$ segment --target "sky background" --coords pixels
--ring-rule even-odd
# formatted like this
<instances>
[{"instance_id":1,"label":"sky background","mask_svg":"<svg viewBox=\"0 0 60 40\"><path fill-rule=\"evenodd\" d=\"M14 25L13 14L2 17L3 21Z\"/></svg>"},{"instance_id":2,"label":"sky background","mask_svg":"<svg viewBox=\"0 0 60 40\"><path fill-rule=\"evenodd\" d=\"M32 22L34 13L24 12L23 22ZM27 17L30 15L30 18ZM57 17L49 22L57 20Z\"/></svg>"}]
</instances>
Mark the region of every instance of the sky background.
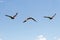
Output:
<instances>
[{"instance_id":1,"label":"sky background","mask_svg":"<svg viewBox=\"0 0 60 40\"><path fill-rule=\"evenodd\" d=\"M60 17L59 19L60 13L60 0L0 0L0 40L60 40ZM4 15L7 15L5 14L10 15L15 15L16 11L18 13L17 17L13 20L12 20ZM37 21L38 22L31 21L33 20L30 20L25 23L22 22L28 17L32 17L36 19ZM56 16L51 20L44 18L44 16L51 16L55 14L56 12Z\"/></svg>"}]
</instances>

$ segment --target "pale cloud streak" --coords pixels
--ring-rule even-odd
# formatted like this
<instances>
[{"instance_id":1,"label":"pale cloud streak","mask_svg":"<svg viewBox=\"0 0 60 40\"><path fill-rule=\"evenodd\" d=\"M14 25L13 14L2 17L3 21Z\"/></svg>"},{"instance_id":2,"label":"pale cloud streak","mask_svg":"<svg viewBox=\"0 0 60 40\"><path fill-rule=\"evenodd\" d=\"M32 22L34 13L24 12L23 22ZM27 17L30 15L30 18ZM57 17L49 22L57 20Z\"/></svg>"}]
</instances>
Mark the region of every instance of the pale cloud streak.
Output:
<instances>
[{"instance_id":1,"label":"pale cloud streak","mask_svg":"<svg viewBox=\"0 0 60 40\"><path fill-rule=\"evenodd\" d=\"M35 40L47 40L47 38L42 35L37 36L37 39Z\"/></svg>"},{"instance_id":2,"label":"pale cloud streak","mask_svg":"<svg viewBox=\"0 0 60 40\"><path fill-rule=\"evenodd\" d=\"M60 40L60 38L57 39Z\"/></svg>"},{"instance_id":3,"label":"pale cloud streak","mask_svg":"<svg viewBox=\"0 0 60 40\"><path fill-rule=\"evenodd\" d=\"M60 37L54 37L55 40L60 40Z\"/></svg>"}]
</instances>

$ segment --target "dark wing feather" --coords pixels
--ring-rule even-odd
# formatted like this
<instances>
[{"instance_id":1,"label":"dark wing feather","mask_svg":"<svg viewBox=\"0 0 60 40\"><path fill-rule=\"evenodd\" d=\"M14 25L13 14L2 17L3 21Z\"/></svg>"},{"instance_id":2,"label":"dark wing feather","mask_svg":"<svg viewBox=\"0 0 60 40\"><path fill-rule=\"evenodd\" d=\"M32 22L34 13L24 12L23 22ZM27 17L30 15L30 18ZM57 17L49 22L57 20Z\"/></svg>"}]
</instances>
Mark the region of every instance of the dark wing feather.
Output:
<instances>
[{"instance_id":1,"label":"dark wing feather","mask_svg":"<svg viewBox=\"0 0 60 40\"><path fill-rule=\"evenodd\" d=\"M30 19L35 20L33 21L38 22L33 18Z\"/></svg>"},{"instance_id":2,"label":"dark wing feather","mask_svg":"<svg viewBox=\"0 0 60 40\"><path fill-rule=\"evenodd\" d=\"M18 14L17 12L13 17L15 18Z\"/></svg>"},{"instance_id":3,"label":"dark wing feather","mask_svg":"<svg viewBox=\"0 0 60 40\"><path fill-rule=\"evenodd\" d=\"M25 20L22 22L25 23L27 21Z\"/></svg>"},{"instance_id":4,"label":"dark wing feather","mask_svg":"<svg viewBox=\"0 0 60 40\"><path fill-rule=\"evenodd\" d=\"M30 17L23 21L23 23L24 23L31 19L36 22L37 22L34 18Z\"/></svg>"},{"instance_id":5,"label":"dark wing feather","mask_svg":"<svg viewBox=\"0 0 60 40\"><path fill-rule=\"evenodd\" d=\"M5 15L6 16L11 18L13 16Z\"/></svg>"},{"instance_id":6,"label":"dark wing feather","mask_svg":"<svg viewBox=\"0 0 60 40\"><path fill-rule=\"evenodd\" d=\"M44 16L44 18L51 18L48 16Z\"/></svg>"},{"instance_id":7,"label":"dark wing feather","mask_svg":"<svg viewBox=\"0 0 60 40\"><path fill-rule=\"evenodd\" d=\"M52 18L55 17L56 13L52 16Z\"/></svg>"}]
</instances>

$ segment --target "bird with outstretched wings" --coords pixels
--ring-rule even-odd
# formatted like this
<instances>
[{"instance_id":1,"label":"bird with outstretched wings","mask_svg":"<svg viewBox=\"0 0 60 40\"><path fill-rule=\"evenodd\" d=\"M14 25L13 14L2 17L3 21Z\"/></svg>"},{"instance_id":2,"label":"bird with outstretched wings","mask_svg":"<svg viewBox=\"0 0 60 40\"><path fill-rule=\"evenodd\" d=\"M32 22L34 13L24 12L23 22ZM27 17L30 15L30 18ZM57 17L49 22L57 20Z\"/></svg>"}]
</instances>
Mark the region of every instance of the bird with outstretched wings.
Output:
<instances>
[{"instance_id":1,"label":"bird with outstretched wings","mask_svg":"<svg viewBox=\"0 0 60 40\"><path fill-rule=\"evenodd\" d=\"M29 17L27 19L23 21L23 23L27 22L27 21L32 19L33 21L38 22L34 19L35 18Z\"/></svg>"},{"instance_id":2,"label":"bird with outstretched wings","mask_svg":"<svg viewBox=\"0 0 60 40\"><path fill-rule=\"evenodd\" d=\"M12 19L16 19L15 18L18 14L17 12L14 16L6 15L4 15Z\"/></svg>"},{"instance_id":3,"label":"bird with outstretched wings","mask_svg":"<svg viewBox=\"0 0 60 40\"><path fill-rule=\"evenodd\" d=\"M52 19L55 17L56 13L54 15L50 17L51 16L44 16L44 18L47 18L51 20Z\"/></svg>"}]
</instances>

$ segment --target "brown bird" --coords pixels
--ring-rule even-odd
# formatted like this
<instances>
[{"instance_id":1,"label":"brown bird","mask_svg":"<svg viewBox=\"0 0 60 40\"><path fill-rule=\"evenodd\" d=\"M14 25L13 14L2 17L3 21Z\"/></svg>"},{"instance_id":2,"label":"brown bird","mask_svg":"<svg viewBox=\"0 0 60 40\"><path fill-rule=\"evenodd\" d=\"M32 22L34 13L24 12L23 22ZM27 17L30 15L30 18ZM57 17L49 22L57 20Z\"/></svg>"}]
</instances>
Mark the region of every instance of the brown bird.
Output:
<instances>
[{"instance_id":1,"label":"brown bird","mask_svg":"<svg viewBox=\"0 0 60 40\"><path fill-rule=\"evenodd\" d=\"M15 18L18 14L17 12L14 16L4 15L12 19L16 19Z\"/></svg>"},{"instance_id":2,"label":"brown bird","mask_svg":"<svg viewBox=\"0 0 60 40\"><path fill-rule=\"evenodd\" d=\"M31 19L36 22L37 22L34 18L30 17L27 18L27 19L22 22L24 23Z\"/></svg>"},{"instance_id":3,"label":"brown bird","mask_svg":"<svg viewBox=\"0 0 60 40\"><path fill-rule=\"evenodd\" d=\"M51 16L44 16L44 18L47 18L51 20L52 19L55 17L56 13L54 15L50 17Z\"/></svg>"}]
</instances>

